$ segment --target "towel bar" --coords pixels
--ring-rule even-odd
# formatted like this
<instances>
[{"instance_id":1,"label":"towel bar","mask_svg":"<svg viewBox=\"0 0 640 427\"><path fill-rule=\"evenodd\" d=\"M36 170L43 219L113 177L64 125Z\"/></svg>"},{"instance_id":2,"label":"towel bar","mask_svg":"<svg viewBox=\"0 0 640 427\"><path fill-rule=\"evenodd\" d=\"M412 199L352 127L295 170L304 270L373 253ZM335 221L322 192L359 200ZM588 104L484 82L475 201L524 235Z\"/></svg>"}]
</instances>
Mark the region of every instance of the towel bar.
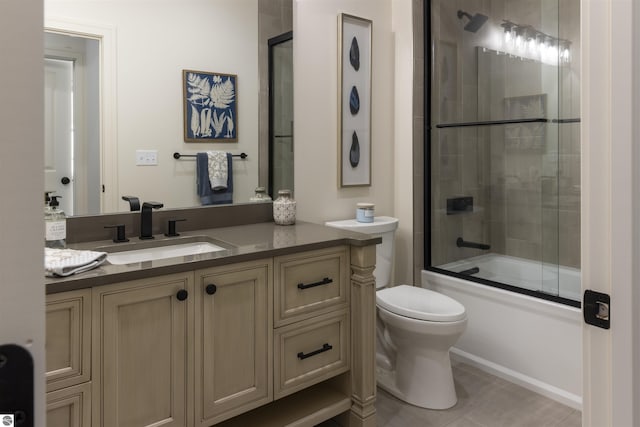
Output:
<instances>
[{"instance_id":1,"label":"towel bar","mask_svg":"<svg viewBox=\"0 0 640 427\"><path fill-rule=\"evenodd\" d=\"M179 159L183 157L195 158L197 156L195 154L191 155L187 154L181 154L177 152L173 152L173 158L175 159ZM232 154L232 157L238 157L244 160L249 156L245 153L243 152L239 154Z\"/></svg>"}]
</instances>

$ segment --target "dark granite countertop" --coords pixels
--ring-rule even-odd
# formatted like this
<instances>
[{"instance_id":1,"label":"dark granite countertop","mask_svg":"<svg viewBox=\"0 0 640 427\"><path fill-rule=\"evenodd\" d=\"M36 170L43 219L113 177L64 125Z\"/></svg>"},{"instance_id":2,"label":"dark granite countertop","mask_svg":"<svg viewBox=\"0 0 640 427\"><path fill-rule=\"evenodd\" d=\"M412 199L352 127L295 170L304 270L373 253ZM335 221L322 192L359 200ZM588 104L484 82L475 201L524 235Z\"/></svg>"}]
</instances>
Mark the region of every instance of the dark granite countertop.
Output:
<instances>
[{"instance_id":1,"label":"dark granite countertop","mask_svg":"<svg viewBox=\"0 0 640 427\"><path fill-rule=\"evenodd\" d=\"M44 278L47 294L55 293L150 277L199 269L323 248L344 244L355 246L364 246L380 243L382 238L369 235L331 228L316 224L299 222L291 226L279 226L272 222L264 222L251 224L181 232L179 237L167 237L157 234L151 244L172 240L177 243L182 239L186 239L203 236L226 248L222 251L120 265L112 265L108 261L93 270L62 278ZM150 241L142 241L137 238L131 238L130 243L118 244L108 240L68 244L70 249L115 251L125 247L140 246L144 247Z\"/></svg>"}]
</instances>

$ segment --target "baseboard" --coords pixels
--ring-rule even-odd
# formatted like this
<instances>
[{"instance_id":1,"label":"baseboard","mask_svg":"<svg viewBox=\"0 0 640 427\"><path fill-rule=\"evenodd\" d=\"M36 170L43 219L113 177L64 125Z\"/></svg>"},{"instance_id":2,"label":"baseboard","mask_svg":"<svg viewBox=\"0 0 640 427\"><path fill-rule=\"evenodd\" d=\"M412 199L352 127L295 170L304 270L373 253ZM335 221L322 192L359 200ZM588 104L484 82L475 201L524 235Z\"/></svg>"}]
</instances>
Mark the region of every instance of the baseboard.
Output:
<instances>
[{"instance_id":1,"label":"baseboard","mask_svg":"<svg viewBox=\"0 0 640 427\"><path fill-rule=\"evenodd\" d=\"M476 367L486 372L513 383L561 403L577 410L582 410L582 397L523 374L461 350L454 347L450 351L452 360L462 362Z\"/></svg>"}]
</instances>

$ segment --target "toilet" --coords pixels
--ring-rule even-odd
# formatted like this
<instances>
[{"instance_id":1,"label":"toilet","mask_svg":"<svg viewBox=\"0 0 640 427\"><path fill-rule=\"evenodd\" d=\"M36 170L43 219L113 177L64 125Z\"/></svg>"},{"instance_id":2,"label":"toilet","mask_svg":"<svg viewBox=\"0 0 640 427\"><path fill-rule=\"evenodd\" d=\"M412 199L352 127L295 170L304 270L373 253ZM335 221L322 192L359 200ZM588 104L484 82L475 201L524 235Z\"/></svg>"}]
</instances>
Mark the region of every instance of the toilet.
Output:
<instances>
[{"instance_id":1,"label":"toilet","mask_svg":"<svg viewBox=\"0 0 640 427\"><path fill-rule=\"evenodd\" d=\"M374 273L376 281L377 326L376 375L379 386L405 402L428 409L446 409L455 405L457 401L449 355L449 351L466 329L467 319L464 306L455 300L443 294L423 288L405 285L390 287L394 248L394 236L399 222L396 218L380 216L368 223L359 222L355 219L326 222L328 226L382 237L382 243L376 246L376 267Z\"/></svg>"}]
</instances>

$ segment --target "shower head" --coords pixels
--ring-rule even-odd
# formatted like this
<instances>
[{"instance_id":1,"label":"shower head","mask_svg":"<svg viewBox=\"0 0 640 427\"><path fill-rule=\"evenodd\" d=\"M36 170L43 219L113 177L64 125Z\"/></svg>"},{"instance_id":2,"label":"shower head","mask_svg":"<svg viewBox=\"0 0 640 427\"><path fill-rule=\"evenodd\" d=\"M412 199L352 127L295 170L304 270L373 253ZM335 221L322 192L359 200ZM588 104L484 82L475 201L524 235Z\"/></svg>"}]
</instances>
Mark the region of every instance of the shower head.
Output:
<instances>
[{"instance_id":1,"label":"shower head","mask_svg":"<svg viewBox=\"0 0 640 427\"><path fill-rule=\"evenodd\" d=\"M470 21L465 25L464 30L475 33L481 28L488 19L488 16L478 13L472 16L472 15L459 9L456 16L460 19L467 17Z\"/></svg>"}]
</instances>

